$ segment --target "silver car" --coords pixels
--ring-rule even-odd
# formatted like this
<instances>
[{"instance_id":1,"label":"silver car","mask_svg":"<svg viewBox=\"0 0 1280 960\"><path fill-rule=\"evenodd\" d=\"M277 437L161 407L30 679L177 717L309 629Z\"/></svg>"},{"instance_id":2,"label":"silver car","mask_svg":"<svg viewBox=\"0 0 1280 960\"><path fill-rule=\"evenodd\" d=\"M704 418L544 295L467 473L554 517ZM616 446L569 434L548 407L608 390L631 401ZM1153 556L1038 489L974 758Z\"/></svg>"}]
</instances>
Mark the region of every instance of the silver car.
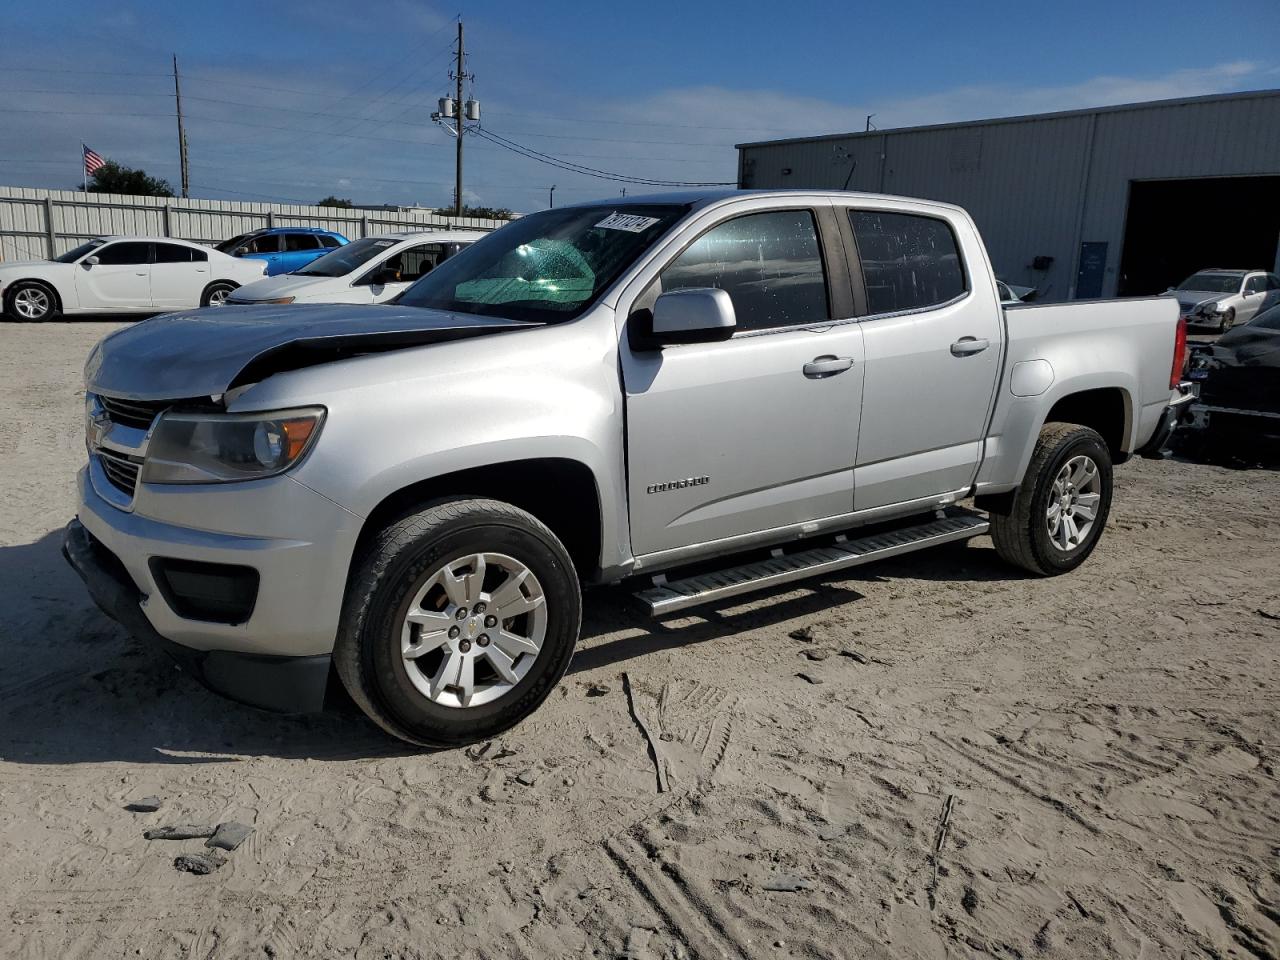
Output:
<instances>
[{"instance_id":1,"label":"silver car","mask_svg":"<svg viewBox=\"0 0 1280 960\"><path fill-rule=\"evenodd\" d=\"M1181 314L1190 325L1211 327L1223 333L1233 326L1249 322L1260 311L1280 303L1280 279L1275 274L1259 271L1216 269L1206 269L1196 273L1168 292L1178 300Z\"/></svg>"}]
</instances>

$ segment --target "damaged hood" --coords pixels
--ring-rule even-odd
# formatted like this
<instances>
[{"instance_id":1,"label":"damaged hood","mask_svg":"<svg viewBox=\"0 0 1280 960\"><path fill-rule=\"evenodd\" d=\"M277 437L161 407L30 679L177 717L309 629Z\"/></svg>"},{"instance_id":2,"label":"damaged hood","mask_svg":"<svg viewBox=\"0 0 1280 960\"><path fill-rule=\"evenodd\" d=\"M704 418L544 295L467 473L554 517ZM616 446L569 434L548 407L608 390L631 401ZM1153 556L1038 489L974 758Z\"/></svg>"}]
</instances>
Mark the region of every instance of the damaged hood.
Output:
<instances>
[{"instance_id":1,"label":"damaged hood","mask_svg":"<svg viewBox=\"0 0 1280 960\"><path fill-rule=\"evenodd\" d=\"M154 317L111 334L96 345L85 364L85 384L90 391L133 400L163 400L221 395L235 385L256 382L279 372L361 355L539 326L535 323L388 305L317 305L228 306Z\"/></svg>"}]
</instances>

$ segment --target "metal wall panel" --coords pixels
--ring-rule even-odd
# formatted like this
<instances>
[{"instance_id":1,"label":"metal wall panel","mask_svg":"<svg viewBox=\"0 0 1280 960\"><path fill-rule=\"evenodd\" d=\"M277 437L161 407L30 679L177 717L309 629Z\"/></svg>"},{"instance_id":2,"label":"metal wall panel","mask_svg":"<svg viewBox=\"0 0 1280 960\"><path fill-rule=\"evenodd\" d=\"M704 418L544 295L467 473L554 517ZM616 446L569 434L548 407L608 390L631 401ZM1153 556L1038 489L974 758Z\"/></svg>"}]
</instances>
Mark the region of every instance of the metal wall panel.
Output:
<instances>
[{"instance_id":1,"label":"metal wall panel","mask_svg":"<svg viewBox=\"0 0 1280 960\"><path fill-rule=\"evenodd\" d=\"M0 261L47 258L50 240L58 255L89 238L113 234L171 236L211 244L247 231L268 226L308 226L334 230L353 240L363 236L366 226L370 234L412 230L435 231L454 229L494 230L507 222L475 218L444 218L430 211L394 211L326 208L310 206L193 199L139 197L0 186Z\"/></svg>"},{"instance_id":2,"label":"metal wall panel","mask_svg":"<svg viewBox=\"0 0 1280 960\"><path fill-rule=\"evenodd\" d=\"M1073 294L1081 242L1108 243L1102 294L1115 295L1130 180L1280 174L1280 91L1265 91L1027 117L756 144L740 145L740 182L743 187L848 189L936 199L960 204L970 211L983 235L998 275L1012 283L1039 287L1043 300L1063 300ZM1029 265L1037 255L1054 258L1048 271L1033 271Z\"/></svg>"}]
</instances>

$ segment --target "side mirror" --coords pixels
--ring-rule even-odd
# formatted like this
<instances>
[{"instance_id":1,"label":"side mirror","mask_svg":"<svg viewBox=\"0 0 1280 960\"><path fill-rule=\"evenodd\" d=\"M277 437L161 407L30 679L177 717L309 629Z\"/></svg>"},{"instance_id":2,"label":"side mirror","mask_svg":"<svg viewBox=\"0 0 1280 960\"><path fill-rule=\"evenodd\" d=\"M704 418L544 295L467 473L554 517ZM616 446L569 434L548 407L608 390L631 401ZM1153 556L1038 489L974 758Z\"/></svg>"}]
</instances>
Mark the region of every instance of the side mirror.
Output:
<instances>
[{"instance_id":1,"label":"side mirror","mask_svg":"<svg viewBox=\"0 0 1280 960\"><path fill-rule=\"evenodd\" d=\"M393 268L381 268L370 274L364 283L371 285L384 285L390 283L394 283L399 281L399 272Z\"/></svg>"},{"instance_id":2,"label":"side mirror","mask_svg":"<svg viewBox=\"0 0 1280 960\"><path fill-rule=\"evenodd\" d=\"M249 249L248 246L239 246L230 254L234 257L242 257L249 253Z\"/></svg>"},{"instance_id":3,"label":"side mirror","mask_svg":"<svg viewBox=\"0 0 1280 960\"><path fill-rule=\"evenodd\" d=\"M83 263L88 266L96 265L100 262L100 258L96 255L92 255L84 259Z\"/></svg>"},{"instance_id":4,"label":"side mirror","mask_svg":"<svg viewBox=\"0 0 1280 960\"><path fill-rule=\"evenodd\" d=\"M652 312L652 340L660 344L670 344L720 341L729 339L736 330L736 318L732 299L726 291L715 288L690 288L663 293L656 299Z\"/></svg>"}]
</instances>

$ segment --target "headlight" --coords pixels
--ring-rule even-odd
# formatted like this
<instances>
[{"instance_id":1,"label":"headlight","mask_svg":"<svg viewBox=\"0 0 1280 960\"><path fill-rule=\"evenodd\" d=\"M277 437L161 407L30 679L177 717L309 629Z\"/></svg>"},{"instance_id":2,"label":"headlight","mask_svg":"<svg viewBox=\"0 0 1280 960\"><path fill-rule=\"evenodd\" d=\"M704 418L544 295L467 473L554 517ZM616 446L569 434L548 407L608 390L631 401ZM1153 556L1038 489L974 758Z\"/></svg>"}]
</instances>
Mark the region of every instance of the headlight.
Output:
<instances>
[{"instance_id":1,"label":"headlight","mask_svg":"<svg viewBox=\"0 0 1280 960\"><path fill-rule=\"evenodd\" d=\"M233 414L167 413L161 416L149 440L141 480L150 483L216 483L249 480L272 476L288 469L304 455L319 434L325 412L323 408L311 407L270 413Z\"/></svg>"}]
</instances>

